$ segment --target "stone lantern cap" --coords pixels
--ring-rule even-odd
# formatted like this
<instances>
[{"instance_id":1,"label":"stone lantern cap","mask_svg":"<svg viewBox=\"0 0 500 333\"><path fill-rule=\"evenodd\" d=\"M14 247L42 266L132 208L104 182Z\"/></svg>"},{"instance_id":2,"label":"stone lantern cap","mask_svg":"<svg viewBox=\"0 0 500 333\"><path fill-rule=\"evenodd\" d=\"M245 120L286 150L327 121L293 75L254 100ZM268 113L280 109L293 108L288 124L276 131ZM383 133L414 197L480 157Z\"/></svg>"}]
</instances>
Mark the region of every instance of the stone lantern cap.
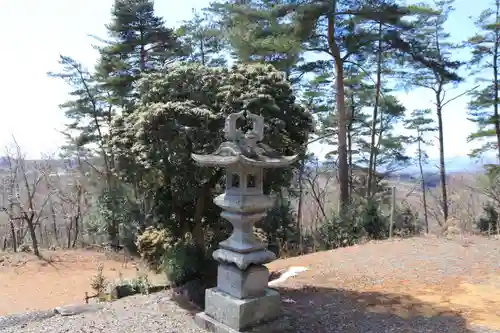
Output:
<instances>
[{"instance_id":1,"label":"stone lantern cap","mask_svg":"<svg viewBox=\"0 0 500 333\"><path fill-rule=\"evenodd\" d=\"M192 154L192 158L199 164L203 166L207 166L228 167L238 165L265 168L272 168L283 167L291 164L297 159L298 155L288 156L284 156L274 149L265 144L260 142L263 138L264 128L264 117L254 114L245 110L240 112L231 114L227 116L224 130L227 141L221 144L217 150L212 154L205 155L197 154ZM236 121L241 118L251 119L253 123L252 129L243 135L242 131L236 128Z\"/></svg>"}]
</instances>

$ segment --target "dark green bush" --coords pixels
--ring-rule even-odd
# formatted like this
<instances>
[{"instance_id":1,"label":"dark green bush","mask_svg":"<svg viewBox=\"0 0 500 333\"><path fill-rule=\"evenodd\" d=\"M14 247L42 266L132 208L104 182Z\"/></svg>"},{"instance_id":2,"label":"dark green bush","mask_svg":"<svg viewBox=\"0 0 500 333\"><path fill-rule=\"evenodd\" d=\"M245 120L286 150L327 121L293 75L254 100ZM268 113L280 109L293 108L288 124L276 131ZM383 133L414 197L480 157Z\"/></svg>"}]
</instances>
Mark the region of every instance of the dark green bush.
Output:
<instances>
[{"instance_id":1,"label":"dark green bush","mask_svg":"<svg viewBox=\"0 0 500 333\"><path fill-rule=\"evenodd\" d=\"M197 248L192 242L187 241L185 242L179 242L167 248L163 254L161 268L165 274L169 282L176 286L182 285L193 280L199 280L208 286L212 287L216 284L217 262L209 256L205 250Z\"/></svg>"},{"instance_id":2,"label":"dark green bush","mask_svg":"<svg viewBox=\"0 0 500 333\"><path fill-rule=\"evenodd\" d=\"M367 200L364 204L360 206L358 215L359 223L365 231L367 236L371 239L383 239L387 237L388 233L389 225L389 221L386 216L382 215L380 211L378 202L374 200Z\"/></svg>"},{"instance_id":3,"label":"dark green bush","mask_svg":"<svg viewBox=\"0 0 500 333\"><path fill-rule=\"evenodd\" d=\"M497 233L498 221L499 214L495 206L491 203L486 203L488 204L483 205L483 215L477 220L476 225L480 232L485 233Z\"/></svg>"},{"instance_id":4,"label":"dark green bush","mask_svg":"<svg viewBox=\"0 0 500 333\"><path fill-rule=\"evenodd\" d=\"M419 216L418 212L414 211L409 206L405 206L397 210L395 222L393 228L394 235L401 237L415 236L423 232L424 226Z\"/></svg>"},{"instance_id":5,"label":"dark green bush","mask_svg":"<svg viewBox=\"0 0 500 333\"><path fill-rule=\"evenodd\" d=\"M356 218L357 214L356 210L354 208L349 210L351 212L345 216L342 216L338 214L332 214L331 217L320 226L317 232L317 238L320 244L320 248L324 250L333 249L341 247L351 246L355 244L366 234L364 229L358 218Z\"/></svg>"},{"instance_id":6,"label":"dark green bush","mask_svg":"<svg viewBox=\"0 0 500 333\"><path fill-rule=\"evenodd\" d=\"M390 219L388 215L383 213L380 208L379 202L375 200L364 200L350 207L345 215L333 214L318 230L318 236L322 249L334 249L340 247L350 246L355 244L365 237L369 239L386 239L389 235L389 229ZM422 225L417 213L413 212L410 207L405 207L401 210L397 210L393 228L394 235L401 236L406 236L418 234L422 229Z\"/></svg>"},{"instance_id":7,"label":"dark green bush","mask_svg":"<svg viewBox=\"0 0 500 333\"><path fill-rule=\"evenodd\" d=\"M274 252L278 256L280 256L281 247L285 244L291 246L298 244L300 234L298 229L296 216L290 200L279 196L274 206L268 213L261 223L257 223L256 227L257 235L262 241L267 242L269 246L269 250Z\"/></svg>"}]
</instances>

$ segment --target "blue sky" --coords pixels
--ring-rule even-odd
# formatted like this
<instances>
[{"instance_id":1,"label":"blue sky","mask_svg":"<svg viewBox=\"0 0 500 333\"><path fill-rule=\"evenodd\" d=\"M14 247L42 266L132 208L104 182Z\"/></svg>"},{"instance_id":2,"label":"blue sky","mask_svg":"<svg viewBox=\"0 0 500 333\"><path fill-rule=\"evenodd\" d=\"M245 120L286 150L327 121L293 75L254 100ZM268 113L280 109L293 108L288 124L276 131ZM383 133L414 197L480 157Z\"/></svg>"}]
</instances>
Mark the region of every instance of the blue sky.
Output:
<instances>
[{"instance_id":1,"label":"blue sky","mask_svg":"<svg viewBox=\"0 0 500 333\"><path fill-rule=\"evenodd\" d=\"M14 135L24 151L31 157L37 157L42 153L55 152L62 142L62 138L56 129L62 129L64 122L63 112L57 106L67 99L67 87L63 82L47 77L47 71L57 71L59 54L68 55L90 67L94 64L97 54L91 46L93 39L87 35L105 36L105 25L110 21L110 9L114 0L0 0L0 35L2 74L0 82L1 107L0 134L0 150L11 142ZM466 155L473 146L466 143L466 136L475 128L465 118L467 97L458 99L447 106L444 117L447 157ZM476 31L469 16L476 16L489 3L485 0L457 0L455 6L457 10L452 14L448 27L455 39L459 40L471 35ZM165 1L156 1L156 10L159 15L163 16L169 26L176 26L180 21L190 19L192 8L202 8L208 5L209 0L186 0L173 2ZM431 107L432 92L419 89L408 93L399 93L398 96L409 110ZM474 85L472 81L447 95L453 96ZM321 155L329 149L317 144L311 149ZM435 145L427 151L432 158L437 157L437 148Z\"/></svg>"}]
</instances>

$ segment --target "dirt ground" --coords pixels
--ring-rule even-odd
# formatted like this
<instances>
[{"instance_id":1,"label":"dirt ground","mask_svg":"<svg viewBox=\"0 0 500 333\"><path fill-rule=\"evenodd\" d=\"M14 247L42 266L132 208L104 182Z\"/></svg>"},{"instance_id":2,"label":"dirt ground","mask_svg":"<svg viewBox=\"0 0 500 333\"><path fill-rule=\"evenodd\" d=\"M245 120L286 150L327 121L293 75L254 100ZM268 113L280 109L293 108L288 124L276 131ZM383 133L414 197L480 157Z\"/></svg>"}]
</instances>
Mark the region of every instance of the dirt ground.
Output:
<instances>
[{"instance_id":1,"label":"dirt ground","mask_svg":"<svg viewBox=\"0 0 500 333\"><path fill-rule=\"evenodd\" d=\"M331 324L343 328L343 332L390 332L389 323L397 323L399 332L414 332L415 327L423 328L418 332L474 332L468 328L477 325L500 331L500 240L472 237L449 240L430 236L401 240L374 242L357 246L276 261L268 265L271 270L283 270L293 266L304 266L310 269L280 284L278 288L282 294L285 313L305 327L304 332L328 332L324 328ZM87 251L48 252L54 261L50 264L34 259L29 255L3 255L0 264L0 315L35 309L45 309L65 304L83 302L84 292L91 292L90 281L95 274L99 263L104 263L105 275L111 279L136 276L136 269L130 262L125 269L122 261L111 260L101 253ZM362 330L359 326L361 322L368 322L372 330Z\"/></svg>"},{"instance_id":2,"label":"dirt ground","mask_svg":"<svg viewBox=\"0 0 500 333\"><path fill-rule=\"evenodd\" d=\"M0 252L0 315L22 312L32 310L43 310L63 305L84 302L85 293L94 294L90 284L92 278L96 275L98 266L103 263L103 272L110 282L121 278L133 278L137 276L136 263L132 262L125 263L123 256L117 254L113 259L103 253L84 250L75 250L73 251L46 251L42 253L47 261L37 259L32 254L22 253L13 254Z\"/></svg>"},{"instance_id":3,"label":"dirt ground","mask_svg":"<svg viewBox=\"0 0 500 333\"><path fill-rule=\"evenodd\" d=\"M299 317L310 324L309 329L313 331L317 330L322 332L321 323L329 321L332 313L344 323L355 325L357 319L355 313L384 319L378 321L374 318L373 323L382 323L389 317L401 321L401 331L411 331L410 325L422 325L422 332L426 331L423 323L446 323L444 332L468 332L472 326L481 326L500 331L500 241L481 237L472 237L450 240L428 236L410 239L378 242L282 260L277 260L269 265L270 270L281 270L291 266L304 266L310 269L286 281L281 289L282 295L290 298L285 308L294 317ZM310 321L305 318L313 305L316 311ZM358 327L345 327L346 332L357 332Z\"/></svg>"}]
</instances>

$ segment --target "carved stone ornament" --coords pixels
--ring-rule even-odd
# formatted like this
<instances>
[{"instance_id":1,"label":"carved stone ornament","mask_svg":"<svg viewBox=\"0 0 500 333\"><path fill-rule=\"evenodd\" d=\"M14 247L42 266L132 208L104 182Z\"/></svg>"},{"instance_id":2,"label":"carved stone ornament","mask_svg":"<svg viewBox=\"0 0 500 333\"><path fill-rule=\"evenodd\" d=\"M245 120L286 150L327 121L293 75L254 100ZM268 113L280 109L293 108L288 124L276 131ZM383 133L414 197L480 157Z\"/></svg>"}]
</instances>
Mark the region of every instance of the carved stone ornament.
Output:
<instances>
[{"instance_id":1,"label":"carved stone ornament","mask_svg":"<svg viewBox=\"0 0 500 333\"><path fill-rule=\"evenodd\" d=\"M231 114L227 116L224 130L227 141L221 144L219 148L212 154L206 155L192 154L192 158L198 163L203 166L215 166L226 167L240 163L244 165L266 168L274 168L287 166L294 162L298 157L298 155L288 156L283 156L278 152L262 142L264 135L264 117L246 111L240 112ZM253 128L243 135L241 130L236 127L237 120L244 117L253 121Z\"/></svg>"}]
</instances>

